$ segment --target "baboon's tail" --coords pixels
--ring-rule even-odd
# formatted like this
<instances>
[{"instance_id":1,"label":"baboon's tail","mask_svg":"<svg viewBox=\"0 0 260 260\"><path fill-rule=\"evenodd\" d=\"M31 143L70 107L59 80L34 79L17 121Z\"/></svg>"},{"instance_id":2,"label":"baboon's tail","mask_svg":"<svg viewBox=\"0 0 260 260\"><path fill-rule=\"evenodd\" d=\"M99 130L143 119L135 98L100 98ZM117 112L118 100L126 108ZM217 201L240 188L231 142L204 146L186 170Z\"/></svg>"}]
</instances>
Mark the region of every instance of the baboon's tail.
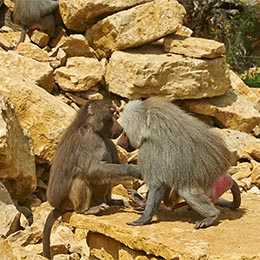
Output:
<instances>
[{"instance_id":1,"label":"baboon's tail","mask_svg":"<svg viewBox=\"0 0 260 260\"><path fill-rule=\"evenodd\" d=\"M63 213L58 209L53 209L48 216L46 220L43 232L43 256L49 259L51 259L50 244L50 238L52 227L54 223L59 217L63 215Z\"/></svg>"},{"instance_id":2,"label":"baboon's tail","mask_svg":"<svg viewBox=\"0 0 260 260\"><path fill-rule=\"evenodd\" d=\"M218 200L217 205L224 207L227 207L234 210L238 208L240 208L239 207L241 203L241 196L239 187L235 180L233 178L233 183L231 189L231 190L233 197L233 201L228 201L222 198L221 198Z\"/></svg>"}]
</instances>

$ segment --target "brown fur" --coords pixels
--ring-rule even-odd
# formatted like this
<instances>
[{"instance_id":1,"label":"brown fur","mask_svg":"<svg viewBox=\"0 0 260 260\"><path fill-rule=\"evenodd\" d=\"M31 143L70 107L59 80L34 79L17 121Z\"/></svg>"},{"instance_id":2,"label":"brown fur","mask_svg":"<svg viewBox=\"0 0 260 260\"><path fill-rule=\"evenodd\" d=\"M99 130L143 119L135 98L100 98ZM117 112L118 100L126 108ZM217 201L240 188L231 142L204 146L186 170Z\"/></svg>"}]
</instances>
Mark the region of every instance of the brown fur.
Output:
<instances>
[{"instance_id":1,"label":"brown fur","mask_svg":"<svg viewBox=\"0 0 260 260\"><path fill-rule=\"evenodd\" d=\"M65 132L59 144L55 155L52 164L47 192L47 199L51 205L55 208L50 214L46 222L43 234L43 253L45 257L50 258L50 235L52 226L57 218L67 211L73 211L84 214L97 214L107 209L109 205L124 205L123 200L111 200L111 180L130 175L136 177L140 177L139 171L137 166L120 164L116 148L110 138L117 138L122 131L122 128L113 116L115 109L111 104L105 101L89 101L79 111L75 119Z\"/></svg>"}]
</instances>

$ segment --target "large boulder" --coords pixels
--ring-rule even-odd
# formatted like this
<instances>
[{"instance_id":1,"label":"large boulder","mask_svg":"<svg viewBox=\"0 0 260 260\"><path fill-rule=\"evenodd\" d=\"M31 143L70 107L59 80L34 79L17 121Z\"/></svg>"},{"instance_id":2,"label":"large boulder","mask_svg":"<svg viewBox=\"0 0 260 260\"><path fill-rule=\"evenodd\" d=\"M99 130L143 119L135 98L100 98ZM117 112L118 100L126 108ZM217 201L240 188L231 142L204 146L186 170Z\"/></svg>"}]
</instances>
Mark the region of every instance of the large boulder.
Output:
<instances>
[{"instance_id":1,"label":"large boulder","mask_svg":"<svg viewBox=\"0 0 260 260\"><path fill-rule=\"evenodd\" d=\"M217 96L224 94L230 86L229 70L224 58L220 57L215 59L196 59L174 54L158 53L144 54L136 52L117 51L112 54L108 64L105 78L108 85L109 91L116 94L129 99L135 99L148 97L154 95L166 96L171 99L194 99Z\"/></svg>"},{"instance_id":2,"label":"large boulder","mask_svg":"<svg viewBox=\"0 0 260 260\"><path fill-rule=\"evenodd\" d=\"M62 19L66 27L73 30L78 31L85 31L88 25L94 22L103 17L121 10L127 9L133 6L143 3L153 1L151 0L133 0L121 1L99 0L80 0L76 1L64 0L59 0L59 7Z\"/></svg>"},{"instance_id":3,"label":"large boulder","mask_svg":"<svg viewBox=\"0 0 260 260\"><path fill-rule=\"evenodd\" d=\"M31 138L27 132L23 130L17 117L12 106L8 103L4 101L4 99L0 97L0 153L1 163L0 178L5 185L8 189L12 197L16 199L24 199L33 192L36 188L36 181L37 183L35 164L35 159L33 150L33 146Z\"/></svg>"},{"instance_id":4,"label":"large boulder","mask_svg":"<svg viewBox=\"0 0 260 260\"><path fill-rule=\"evenodd\" d=\"M1 78L0 95L4 97L14 105L14 109L20 121L22 128L27 130L31 135L34 145L34 151L38 159L49 162L52 158L58 141L61 136L73 119L76 113L76 111L43 89L34 84L30 81L22 78L9 68L2 64L0 68L0 74L5 76Z\"/></svg>"},{"instance_id":5,"label":"large boulder","mask_svg":"<svg viewBox=\"0 0 260 260\"><path fill-rule=\"evenodd\" d=\"M86 31L86 36L90 44L97 52L100 57L107 57L111 55L113 51L126 49L127 48L139 46L156 40L166 35L176 32L182 25L185 13L185 9L175 0L155 0L117 13L107 17L104 19L98 22Z\"/></svg>"}]
</instances>

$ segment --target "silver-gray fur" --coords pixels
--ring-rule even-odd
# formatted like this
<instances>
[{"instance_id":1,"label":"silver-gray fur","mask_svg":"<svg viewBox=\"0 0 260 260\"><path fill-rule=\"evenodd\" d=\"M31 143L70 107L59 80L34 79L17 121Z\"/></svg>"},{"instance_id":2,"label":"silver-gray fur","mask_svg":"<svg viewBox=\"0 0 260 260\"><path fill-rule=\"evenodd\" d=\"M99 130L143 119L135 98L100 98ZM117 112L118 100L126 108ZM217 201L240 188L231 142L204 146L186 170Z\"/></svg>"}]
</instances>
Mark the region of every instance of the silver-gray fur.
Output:
<instances>
[{"instance_id":1,"label":"silver-gray fur","mask_svg":"<svg viewBox=\"0 0 260 260\"><path fill-rule=\"evenodd\" d=\"M50 37L53 37L55 32L55 17L54 12L58 6L58 0L16 0L15 3L14 11L13 15L13 19L15 23L22 26L21 36L18 43L22 42L24 41L27 30L32 31L37 29L38 30L46 32Z\"/></svg>"},{"instance_id":2,"label":"silver-gray fur","mask_svg":"<svg viewBox=\"0 0 260 260\"><path fill-rule=\"evenodd\" d=\"M14 14L15 22L19 24L24 25L30 26L31 24L38 23L42 17L43 17L53 12L58 6L58 0L16 0L15 3Z\"/></svg>"},{"instance_id":3,"label":"silver-gray fur","mask_svg":"<svg viewBox=\"0 0 260 260\"><path fill-rule=\"evenodd\" d=\"M222 139L211 130L207 125L185 112L175 105L163 98L157 97L151 97L144 101L138 100L130 101L125 107L122 118L122 124L132 146L139 149L138 158L138 165L140 166L142 177L149 188L148 198L144 214L137 220L128 224L135 225L142 225L150 222L166 192L166 190L170 190L178 196L182 196L188 204L206 218L197 224L195 228L205 227L214 223L218 219L219 211L210 200L210 195L214 181L220 176L227 171L230 165L230 152L226 147Z\"/></svg>"}]
</instances>

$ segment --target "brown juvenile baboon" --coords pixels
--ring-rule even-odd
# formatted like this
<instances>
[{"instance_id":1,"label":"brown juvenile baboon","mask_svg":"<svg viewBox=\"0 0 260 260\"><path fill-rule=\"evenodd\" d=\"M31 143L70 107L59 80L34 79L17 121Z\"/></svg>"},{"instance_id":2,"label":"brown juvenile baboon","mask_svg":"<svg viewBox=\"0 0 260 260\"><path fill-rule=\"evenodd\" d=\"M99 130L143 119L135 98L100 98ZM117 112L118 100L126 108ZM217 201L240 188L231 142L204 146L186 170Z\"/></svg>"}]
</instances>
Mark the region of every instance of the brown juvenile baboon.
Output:
<instances>
[{"instance_id":1,"label":"brown juvenile baboon","mask_svg":"<svg viewBox=\"0 0 260 260\"><path fill-rule=\"evenodd\" d=\"M111 197L111 180L130 175L140 178L138 166L121 164L117 152L116 148L110 138L116 138L122 133L122 128L114 117L115 109L110 102L106 101L94 100L96 101L88 101L79 111L75 119L65 132L59 144L51 166L50 177L47 192L47 199L51 205L55 208L49 215L46 221L43 233L43 255L50 259L50 235L52 227L57 218L67 211L73 211L84 214L96 214L101 212L108 208L108 205L123 205L123 200L113 200Z\"/></svg>"},{"instance_id":2,"label":"brown juvenile baboon","mask_svg":"<svg viewBox=\"0 0 260 260\"><path fill-rule=\"evenodd\" d=\"M55 19L54 12L58 6L58 0L15 0L15 4L13 16L14 22L22 26L22 30L20 38L19 43L25 41L25 35L28 30L30 31L37 30L45 32L51 37L53 37L55 32Z\"/></svg>"},{"instance_id":3,"label":"brown juvenile baboon","mask_svg":"<svg viewBox=\"0 0 260 260\"><path fill-rule=\"evenodd\" d=\"M189 206L205 217L195 225L195 228L202 228L207 227L213 224L217 221L220 212L214 205L215 200L224 192L232 186L234 201L229 203L221 201L221 204L232 208L236 208L240 206L240 193L237 185L230 176L225 174L230 165L230 154L220 137L215 134L207 125L183 111L175 105L163 98L155 97L151 97L144 101L138 100L130 101L125 107L123 112L122 123L125 132L118 141L119 146L127 147L127 137L132 147L139 148L138 161L142 177L149 188L147 200L143 215L136 221L128 223L130 225L143 225L149 223L159 207L160 202L164 199L167 205L174 207L179 196L185 199Z\"/></svg>"}]
</instances>

